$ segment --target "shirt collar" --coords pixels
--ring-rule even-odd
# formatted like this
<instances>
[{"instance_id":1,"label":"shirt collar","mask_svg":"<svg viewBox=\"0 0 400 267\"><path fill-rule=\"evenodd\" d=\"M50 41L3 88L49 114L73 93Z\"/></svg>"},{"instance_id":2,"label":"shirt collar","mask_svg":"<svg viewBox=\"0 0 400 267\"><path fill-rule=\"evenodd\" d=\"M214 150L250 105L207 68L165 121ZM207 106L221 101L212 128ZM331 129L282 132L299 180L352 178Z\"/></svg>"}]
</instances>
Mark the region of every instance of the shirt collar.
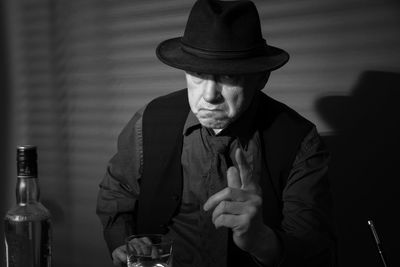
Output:
<instances>
[{"instance_id":1,"label":"shirt collar","mask_svg":"<svg viewBox=\"0 0 400 267\"><path fill-rule=\"evenodd\" d=\"M202 127L199 121L193 112L190 110L187 117L183 130L183 135L187 136L188 135L194 130Z\"/></svg>"}]
</instances>

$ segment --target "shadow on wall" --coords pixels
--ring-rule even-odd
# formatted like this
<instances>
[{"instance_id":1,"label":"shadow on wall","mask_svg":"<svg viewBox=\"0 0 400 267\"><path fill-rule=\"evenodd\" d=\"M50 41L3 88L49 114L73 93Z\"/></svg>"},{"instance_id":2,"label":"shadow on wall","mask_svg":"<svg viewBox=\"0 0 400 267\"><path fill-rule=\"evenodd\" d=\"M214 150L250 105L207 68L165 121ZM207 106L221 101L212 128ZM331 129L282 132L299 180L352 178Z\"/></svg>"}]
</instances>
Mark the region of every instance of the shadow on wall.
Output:
<instances>
[{"instance_id":1,"label":"shadow on wall","mask_svg":"<svg viewBox=\"0 0 400 267\"><path fill-rule=\"evenodd\" d=\"M378 255L372 235L367 224L367 219L373 219L384 248L390 266L400 266L400 257L397 250L400 233L400 211L398 198L400 194L400 73L368 71L362 73L350 96L330 96L322 98L317 101L317 108L323 119L327 121L334 130L336 135L327 136L325 140L332 153L332 159L330 171L333 195L335 203L335 212L339 246L339 266L383 266Z\"/></svg>"}]
</instances>

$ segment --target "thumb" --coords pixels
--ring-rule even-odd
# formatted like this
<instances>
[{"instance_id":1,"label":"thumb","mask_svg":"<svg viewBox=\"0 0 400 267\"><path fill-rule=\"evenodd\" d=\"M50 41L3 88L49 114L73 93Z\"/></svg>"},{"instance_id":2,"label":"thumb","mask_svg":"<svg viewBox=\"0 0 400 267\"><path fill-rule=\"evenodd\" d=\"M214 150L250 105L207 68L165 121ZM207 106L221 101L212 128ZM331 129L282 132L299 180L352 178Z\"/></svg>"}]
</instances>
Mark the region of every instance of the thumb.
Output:
<instances>
[{"instance_id":1,"label":"thumb","mask_svg":"<svg viewBox=\"0 0 400 267\"><path fill-rule=\"evenodd\" d=\"M123 266L124 262L125 264L127 260L127 256L125 246L120 246L114 250L112 254L113 262L114 266Z\"/></svg>"},{"instance_id":2,"label":"thumb","mask_svg":"<svg viewBox=\"0 0 400 267\"><path fill-rule=\"evenodd\" d=\"M242 184L238 169L236 167L232 166L227 171L227 181L228 187L240 189Z\"/></svg>"}]
</instances>

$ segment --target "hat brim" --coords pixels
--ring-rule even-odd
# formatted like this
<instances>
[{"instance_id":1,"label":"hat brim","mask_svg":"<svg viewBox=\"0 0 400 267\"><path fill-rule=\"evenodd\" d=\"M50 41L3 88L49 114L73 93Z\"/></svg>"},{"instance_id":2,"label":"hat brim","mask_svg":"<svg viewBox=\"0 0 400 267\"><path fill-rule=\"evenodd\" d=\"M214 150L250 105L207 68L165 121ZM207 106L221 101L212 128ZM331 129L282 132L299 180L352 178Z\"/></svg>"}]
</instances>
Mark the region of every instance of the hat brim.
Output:
<instances>
[{"instance_id":1,"label":"hat brim","mask_svg":"<svg viewBox=\"0 0 400 267\"><path fill-rule=\"evenodd\" d=\"M156 50L157 57L164 63L172 67L187 71L204 73L219 74L244 74L275 70L283 66L289 59L289 54L282 49L272 46L268 46L268 55L261 55L247 58L225 59L218 59L202 58L186 52L181 48L181 37L169 39L159 44Z\"/></svg>"}]
</instances>

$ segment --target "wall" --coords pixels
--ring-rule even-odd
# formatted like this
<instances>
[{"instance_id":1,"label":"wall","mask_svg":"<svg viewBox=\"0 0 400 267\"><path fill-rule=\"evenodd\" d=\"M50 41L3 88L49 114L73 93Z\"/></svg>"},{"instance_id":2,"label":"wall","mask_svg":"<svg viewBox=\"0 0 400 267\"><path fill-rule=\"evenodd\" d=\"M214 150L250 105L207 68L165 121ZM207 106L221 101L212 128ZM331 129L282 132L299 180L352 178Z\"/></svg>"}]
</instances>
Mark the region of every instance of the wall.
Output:
<instances>
[{"instance_id":1,"label":"wall","mask_svg":"<svg viewBox=\"0 0 400 267\"><path fill-rule=\"evenodd\" d=\"M0 91L0 120L2 123L2 129L0 132L0 154L0 177L2 177L1 182L2 186L0 188L0 214L4 215L9 205L7 190L9 187L9 180L6 176L10 175L9 170L10 164L11 162L8 157L8 146L9 132L5 129L9 129L9 112L10 108L9 103L9 88L8 61L6 53L7 48L6 35L6 22L4 14L5 14L5 7L4 2L0 2L0 74L0 88L3 88ZM4 242L0 242L0 266L4 266L5 249ZM4 227L3 222L0 226L0 237L2 241L4 238Z\"/></svg>"},{"instance_id":2,"label":"wall","mask_svg":"<svg viewBox=\"0 0 400 267\"><path fill-rule=\"evenodd\" d=\"M338 236L340 266L382 266L368 225L366 220L373 220L379 235L390 266L399 266L400 260L398 253L398 238L400 231L398 227L400 220L396 215L400 182L398 178L398 169L400 142L400 112L398 102L400 98L400 74L392 72L372 71L365 71L354 84L349 95L343 96L333 95L324 97L318 100L316 104L321 115L335 130L335 135L325 136L325 140L332 153L332 161L330 175L335 203L335 213Z\"/></svg>"}]
</instances>

